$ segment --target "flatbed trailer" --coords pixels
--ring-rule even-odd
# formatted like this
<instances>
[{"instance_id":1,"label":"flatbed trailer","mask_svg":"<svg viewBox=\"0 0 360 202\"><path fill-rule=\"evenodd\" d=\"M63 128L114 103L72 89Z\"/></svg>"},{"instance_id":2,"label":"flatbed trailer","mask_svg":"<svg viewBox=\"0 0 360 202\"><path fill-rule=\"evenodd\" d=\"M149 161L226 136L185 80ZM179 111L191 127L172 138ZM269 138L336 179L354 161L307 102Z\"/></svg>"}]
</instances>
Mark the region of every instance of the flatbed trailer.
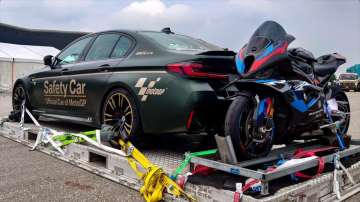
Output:
<instances>
[{"instance_id":1,"label":"flatbed trailer","mask_svg":"<svg viewBox=\"0 0 360 202\"><path fill-rule=\"evenodd\" d=\"M307 149L319 146L310 142L308 143L300 143L281 148L273 149L268 157L232 164L221 162L221 160L215 158L193 157L184 172L188 172L192 170L196 164L212 167L234 175L248 177L261 180L262 188L262 192L257 196L242 194L241 201L255 202L262 201L344 201L360 192L360 164L357 160L350 165L347 169L355 184L353 184L347 176L344 170L339 170L336 175L341 197L334 192L334 172L328 172L309 180L279 188L275 193L269 193L269 182L295 172L317 166L317 160L309 161L303 164L288 168L279 172L267 173L259 169L254 170L249 168L257 164L261 164L276 160L280 154L284 155L291 154L297 148ZM88 144L70 144L64 148L65 155L61 155L60 153L50 146L42 144L37 147L37 150L81 168L138 191L141 187L142 183L129 165L126 158L112 153L107 152ZM22 125L15 122L1 121L0 128L0 135L30 147L34 146L40 129L33 124L28 124ZM193 184L188 182L185 186L184 190L195 197L199 201L234 201L235 191L223 189L219 189L211 186L199 184ZM164 169L164 171L170 175L181 163L186 155L178 152L166 150L149 150L147 151L142 151L153 163ZM325 162L332 162L336 156L342 159L354 159L360 155L360 146L359 141L352 141L351 146L346 150L324 156ZM176 198L169 194L165 194L164 201L182 201L185 199Z\"/></svg>"}]
</instances>

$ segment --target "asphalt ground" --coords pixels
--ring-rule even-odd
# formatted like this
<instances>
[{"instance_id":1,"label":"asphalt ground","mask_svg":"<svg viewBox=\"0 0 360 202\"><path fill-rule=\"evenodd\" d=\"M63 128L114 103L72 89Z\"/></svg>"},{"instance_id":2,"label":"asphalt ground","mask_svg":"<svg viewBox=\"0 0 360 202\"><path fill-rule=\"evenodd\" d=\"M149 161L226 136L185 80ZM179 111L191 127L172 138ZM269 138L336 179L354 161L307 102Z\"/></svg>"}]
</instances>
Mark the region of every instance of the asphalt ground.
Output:
<instances>
[{"instance_id":1,"label":"asphalt ground","mask_svg":"<svg viewBox=\"0 0 360 202\"><path fill-rule=\"evenodd\" d=\"M29 148L0 136L0 201L135 201L143 201L138 192L91 173L49 156L40 152L29 152ZM354 139L360 139L360 93L349 92L348 94L350 101L352 114L349 132ZM11 110L11 98L9 95L0 93L0 117L7 116ZM84 126L72 124L65 124L75 130L84 130ZM52 122L47 124L62 128L64 124L59 122ZM348 201L357 201L358 194Z\"/></svg>"},{"instance_id":2,"label":"asphalt ground","mask_svg":"<svg viewBox=\"0 0 360 202\"><path fill-rule=\"evenodd\" d=\"M8 202L23 201L101 201L130 201L134 202L143 200L138 192L99 176L93 174L62 161L49 156L40 152L29 152L29 148L0 136L0 201ZM11 110L11 98L3 94L0 94L0 117L6 116ZM63 124L58 123L59 127Z\"/></svg>"}]
</instances>

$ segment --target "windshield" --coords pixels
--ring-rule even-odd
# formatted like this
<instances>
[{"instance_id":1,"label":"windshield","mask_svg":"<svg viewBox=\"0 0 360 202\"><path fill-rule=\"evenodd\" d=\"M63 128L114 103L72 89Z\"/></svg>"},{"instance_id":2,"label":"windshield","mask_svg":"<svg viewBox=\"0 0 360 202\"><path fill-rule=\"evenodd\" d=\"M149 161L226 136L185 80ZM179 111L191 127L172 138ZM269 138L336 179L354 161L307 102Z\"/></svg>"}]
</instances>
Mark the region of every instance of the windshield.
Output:
<instances>
[{"instance_id":1,"label":"windshield","mask_svg":"<svg viewBox=\"0 0 360 202\"><path fill-rule=\"evenodd\" d=\"M204 51L223 50L221 48L209 43L199 39L195 39L187 36L175 34L168 34L160 32L142 31L144 32L139 32L143 35L151 40L152 40L159 44L163 47L169 50L180 51Z\"/></svg>"},{"instance_id":2,"label":"windshield","mask_svg":"<svg viewBox=\"0 0 360 202\"><path fill-rule=\"evenodd\" d=\"M246 53L251 53L255 54L259 53L265 48L271 44L274 46L282 42L286 41L287 37L287 34L283 27L277 23L272 21L267 21L261 25L254 33L250 39L248 44L247 47Z\"/></svg>"},{"instance_id":3,"label":"windshield","mask_svg":"<svg viewBox=\"0 0 360 202\"><path fill-rule=\"evenodd\" d=\"M290 61L288 60L287 53L287 48L289 44L295 39L293 36L287 34L283 27L279 24L273 21L266 21L259 26L251 37L249 41L238 53L235 61L237 69L240 74L246 74L245 77L250 77L254 76L253 73L257 74L257 73L261 74L265 70L259 71L259 70L270 67L275 67L279 69L288 69Z\"/></svg>"},{"instance_id":4,"label":"windshield","mask_svg":"<svg viewBox=\"0 0 360 202\"><path fill-rule=\"evenodd\" d=\"M358 79L358 75L354 74L341 74L339 77L340 80L354 80Z\"/></svg>"}]
</instances>

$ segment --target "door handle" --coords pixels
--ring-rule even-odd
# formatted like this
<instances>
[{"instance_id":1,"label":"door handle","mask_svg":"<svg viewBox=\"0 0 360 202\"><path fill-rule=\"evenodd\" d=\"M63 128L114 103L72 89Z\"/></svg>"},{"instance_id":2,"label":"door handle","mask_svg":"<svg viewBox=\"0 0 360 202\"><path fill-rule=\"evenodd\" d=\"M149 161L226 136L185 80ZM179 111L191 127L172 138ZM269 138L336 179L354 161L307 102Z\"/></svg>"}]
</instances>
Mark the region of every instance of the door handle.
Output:
<instances>
[{"instance_id":1,"label":"door handle","mask_svg":"<svg viewBox=\"0 0 360 202\"><path fill-rule=\"evenodd\" d=\"M104 65L100 65L98 69L98 71L103 72L108 72L109 70L110 65L108 64L102 64Z\"/></svg>"},{"instance_id":2,"label":"door handle","mask_svg":"<svg viewBox=\"0 0 360 202\"><path fill-rule=\"evenodd\" d=\"M63 70L62 68L60 73L61 75L69 71L69 69L68 68L64 68Z\"/></svg>"},{"instance_id":3,"label":"door handle","mask_svg":"<svg viewBox=\"0 0 360 202\"><path fill-rule=\"evenodd\" d=\"M62 68L60 74L62 75L69 71L69 69L68 68L64 68L63 70Z\"/></svg>"}]
</instances>

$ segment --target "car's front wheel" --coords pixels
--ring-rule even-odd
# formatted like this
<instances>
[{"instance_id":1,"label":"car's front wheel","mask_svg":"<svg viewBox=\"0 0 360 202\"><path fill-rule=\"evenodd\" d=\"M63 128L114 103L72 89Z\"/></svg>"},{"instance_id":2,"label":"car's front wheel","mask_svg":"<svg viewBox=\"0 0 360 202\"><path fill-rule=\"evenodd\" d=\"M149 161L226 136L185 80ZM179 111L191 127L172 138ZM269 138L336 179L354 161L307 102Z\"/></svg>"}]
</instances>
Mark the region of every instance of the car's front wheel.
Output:
<instances>
[{"instance_id":1,"label":"car's front wheel","mask_svg":"<svg viewBox=\"0 0 360 202\"><path fill-rule=\"evenodd\" d=\"M12 98L12 102L13 112L11 113L12 119L16 121L20 121L21 117L21 114L22 104L25 99L25 105L27 109L31 110L31 105L26 92L25 88L23 84L17 84L13 90ZM31 122L31 120L29 116L25 113L24 120L26 122ZM37 118L39 117L33 114L34 117Z\"/></svg>"},{"instance_id":2,"label":"car's front wheel","mask_svg":"<svg viewBox=\"0 0 360 202\"><path fill-rule=\"evenodd\" d=\"M125 89L119 88L120 89L115 89L110 92L107 96L103 105L102 118L102 123L111 126L113 126L121 121L124 121L124 129L129 139L135 144L140 144L141 138L141 133L139 115L137 106L135 100L131 94ZM109 142L114 146L116 146L117 140Z\"/></svg>"}]
</instances>

